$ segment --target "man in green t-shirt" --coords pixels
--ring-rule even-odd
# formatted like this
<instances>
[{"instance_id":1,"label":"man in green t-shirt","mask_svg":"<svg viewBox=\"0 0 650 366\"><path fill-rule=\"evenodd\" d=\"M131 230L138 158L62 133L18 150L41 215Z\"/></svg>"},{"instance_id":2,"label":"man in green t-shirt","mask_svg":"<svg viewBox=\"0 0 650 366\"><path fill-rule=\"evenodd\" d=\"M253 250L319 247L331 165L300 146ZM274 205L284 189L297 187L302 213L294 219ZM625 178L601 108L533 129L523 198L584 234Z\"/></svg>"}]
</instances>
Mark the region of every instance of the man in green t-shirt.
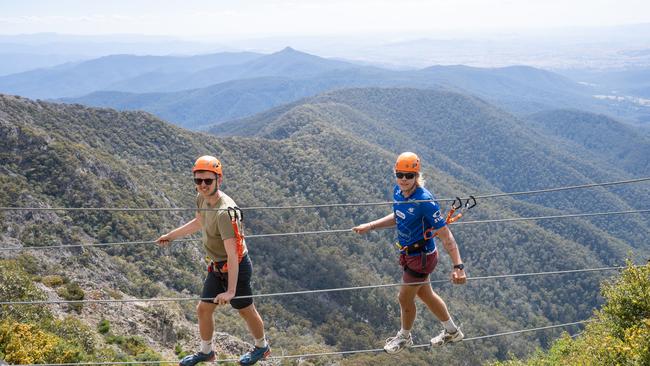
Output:
<instances>
[{"instance_id":1,"label":"man in green t-shirt","mask_svg":"<svg viewBox=\"0 0 650 366\"><path fill-rule=\"evenodd\" d=\"M161 245L167 245L173 240L202 230L202 244L211 260L203 287L202 298L197 307L199 331L201 339L201 349L197 353L187 356L180 361L179 366L192 366L200 362L215 360L212 338L214 328L213 313L217 305L229 304L239 312L240 316L245 320L250 331L255 340L255 347L240 358L240 365L251 365L270 355L270 348L264 334L264 324L250 297L241 299L235 297L252 295L251 281L252 266L244 239L236 233L241 232L240 221L231 219L228 209L236 207L235 201L218 189L223 182L222 166L217 158L210 156L202 156L196 160L192 170L197 190L197 209L213 209L209 211L198 210L194 219L162 236L156 240Z\"/></svg>"}]
</instances>

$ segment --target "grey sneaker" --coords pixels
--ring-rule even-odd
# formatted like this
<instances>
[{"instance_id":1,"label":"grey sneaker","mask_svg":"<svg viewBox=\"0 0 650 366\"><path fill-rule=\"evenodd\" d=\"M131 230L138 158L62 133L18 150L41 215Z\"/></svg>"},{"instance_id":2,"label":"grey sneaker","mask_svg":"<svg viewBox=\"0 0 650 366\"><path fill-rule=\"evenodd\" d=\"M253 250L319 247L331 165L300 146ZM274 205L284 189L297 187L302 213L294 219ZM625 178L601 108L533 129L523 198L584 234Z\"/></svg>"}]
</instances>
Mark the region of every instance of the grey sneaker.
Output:
<instances>
[{"instance_id":1,"label":"grey sneaker","mask_svg":"<svg viewBox=\"0 0 650 366\"><path fill-rule=\"evenodd\" d=\"M453 343L461 341L465 337L460 328L457 328L457 331L454 333L450 333L445 329L438 335L432 338L430 341L432 347L437 347L445 345L449 343Z\"/></svg>"},{"instance_id":2,"label":"grey sneaker","mask_svg":"<svg viewBox=\"0 0 650 366\"><path fill-rule=\"evenodd\" d=\"M398 334L394 337L390 337L386 339L386 342L384 347L384 351L389 354L394 354L398 353L404 349L404 348L413 346L413 341L411 335L405 336L398 332Z\"/></svg>"}]
</instances>

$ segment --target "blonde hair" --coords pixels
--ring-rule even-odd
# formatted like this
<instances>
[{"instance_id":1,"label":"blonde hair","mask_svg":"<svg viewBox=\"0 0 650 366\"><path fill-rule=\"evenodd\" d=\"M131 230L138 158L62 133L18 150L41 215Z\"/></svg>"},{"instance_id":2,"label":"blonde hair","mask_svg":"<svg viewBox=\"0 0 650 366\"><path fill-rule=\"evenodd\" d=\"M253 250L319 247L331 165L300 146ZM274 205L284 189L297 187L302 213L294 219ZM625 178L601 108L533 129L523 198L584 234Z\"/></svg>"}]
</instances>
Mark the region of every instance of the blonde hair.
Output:
<instances>
[{"instance_id":1,"label":"blonde hair","mask_svg":"<svg viewBox=\"0 0 650 366\"><path fill-rule=\"evenodd\" d=\"M426 182L422 174L421 173L417 173L419 175L416 178L416 185L420 187L424 187L424 186Z\"/></svg>"}]
</instances>

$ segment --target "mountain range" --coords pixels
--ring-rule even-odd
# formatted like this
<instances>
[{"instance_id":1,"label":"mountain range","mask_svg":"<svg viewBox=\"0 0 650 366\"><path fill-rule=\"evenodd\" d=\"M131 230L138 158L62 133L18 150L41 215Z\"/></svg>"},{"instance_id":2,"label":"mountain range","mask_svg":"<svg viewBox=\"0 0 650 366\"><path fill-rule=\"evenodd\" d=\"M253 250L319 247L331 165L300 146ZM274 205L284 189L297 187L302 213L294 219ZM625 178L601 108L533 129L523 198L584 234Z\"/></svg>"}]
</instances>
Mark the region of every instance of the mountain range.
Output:
<instances>
[{"instance_id":1,"label":"mountain range","mask_svg":"<svg viewBox=\"0 0 650 366\"><path fill-rule=\"evenodd\" d=\"M208 153L218 156L224 165L224 189L241 207L390 201L393 160L400 151L415 151L421 156L427 185L438 197L527 190L635 178L647 172L648 135L641 130L602 115L569 109L553 110L522 118L480 97L444 90L386 87L364 87L329 91L283 104L255 115L221 123L204 133L187 131L142 112L128 112L0 96L0 134L6 143L0 149L0 206L63 207L193 207L194 193L189 168L196 157ZM191 218L191 212L3 212L1 240L42 261L43 268L70 279L92 296L145 297L197 293L203 272L200 248L180 242L167 254L145 245L46 251L29 247L65 243L149 240ZM650 221L646 215L633 215L452 226L470 276L559 270L621 264L625 257L646 258ZM255 292L264 293L397 282L400 274L392 247L393 232L387 230L362 237L350 234L250 238L250 250L256 270ZM399 328L399 312L393 288L260 299L257 305L265 318L273 348L288 353L376 348ZM463 287L436 286L469 337L586 318L600 302L597 289L607 273L582 274L473 282ZM646 183L484 200L465 216L470 220L640 209L647 197ZM246 233L259 234L347 228L391 212L388 207L360 207L246 211ZM551 341L560 332L548 331L461 344L435 354L436 362L473 364L527 354ZM176 344L185 349L195 345L195 332L183 317L192 318L193 304L129 307L129 315L167 313L169 339L119 321L126 314L104 311L118 334L140 334L160 353ZM323 358L322 364L395 364L389 355L354 355L340 360ZM422 310L413 334L423 344L440 325ZM219 329L240 338L247 334L227 310L216 314ZM414 350L400 355L402 362L415 365L431 364L431 354ZM78 317L94 328L103 308L85 306ZM434 279L447 279L451 262L444 253ZM32 280L52 298L57 294L40 280L42 274Z\"/></svg>"},{"instance_id":2,"label":"mountain range","mask_svg":"<svg viewBox=\"0 0 650 366\"><path fill-rule=\"evenodd\" d=\"M113 90L114 85L130 80L135 79L134 83L143 78L147 78L147 82L170 75L181 78L208 67L226 66L243 62L259 57L258 53L223 53L185 57L175 56L149 56L115 55L107 56L78 63L68 63L53 68L39 69L11 75L0 77L0 84L5 92L33 98L48 98L83 95L98 90Z\"/></svg>"},{"instance_id":3,"label":"mountain range","mask_svg":"<svg viewBox=\"0 0 650 366\"><path fill-rule=\"evenodd\" d=\"M185 128L198 129L232 119L254 115L269 108L335 89L355 87L407 87L449 90L477 96L520 116L557 108L576 108L609 115L632 123L643 123L647 118L647 107L641 106L635 99L595 98L594 95L603 93L600 89L549 71L522 66L514 66L499 68L480 68L464 66L434 66L419 70L391 70L332 59L326 59L288 48L268 55L252 53L225 53L187 57L115 55L87 61L0 77L0 92L35 98L59 99L65 102L127 110L145 110Z\"/></svg>"}]
</instances>

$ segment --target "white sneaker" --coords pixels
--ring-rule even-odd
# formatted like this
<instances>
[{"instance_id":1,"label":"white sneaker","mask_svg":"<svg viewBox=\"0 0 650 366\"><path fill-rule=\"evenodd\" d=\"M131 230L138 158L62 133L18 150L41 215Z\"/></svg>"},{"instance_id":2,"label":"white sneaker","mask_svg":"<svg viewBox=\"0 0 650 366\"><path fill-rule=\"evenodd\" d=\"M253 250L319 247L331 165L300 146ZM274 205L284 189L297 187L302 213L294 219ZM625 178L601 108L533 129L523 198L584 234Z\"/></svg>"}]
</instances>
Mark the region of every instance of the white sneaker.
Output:
<instances>
[{"instance_id":1,"label":"white sneaker","mask_svg":"<svg viewBox=\"0 0 650 366\"><path fill-rule=\"evenodd\" d=\"M411 335L405 336L398 332L398 333L395 337L391 337L387 338L384 348L385 352L389 354L394 354L398 353L407 347L413 347L413 341Z\"/></svg>"},{"instance_id":2,"label":"white sneaker","mask_svg":"<svg viewBox=\"0 0 650 366\"><path fill-rule=\"evenodd\" d=\"M456 333L450 333L445 329L438 335L432 338L430 341L432 347L436 347L445 345L449 343L453 343L461 341L464 337L464 335L458 327Z\"/></svg>"}]
</instances>

